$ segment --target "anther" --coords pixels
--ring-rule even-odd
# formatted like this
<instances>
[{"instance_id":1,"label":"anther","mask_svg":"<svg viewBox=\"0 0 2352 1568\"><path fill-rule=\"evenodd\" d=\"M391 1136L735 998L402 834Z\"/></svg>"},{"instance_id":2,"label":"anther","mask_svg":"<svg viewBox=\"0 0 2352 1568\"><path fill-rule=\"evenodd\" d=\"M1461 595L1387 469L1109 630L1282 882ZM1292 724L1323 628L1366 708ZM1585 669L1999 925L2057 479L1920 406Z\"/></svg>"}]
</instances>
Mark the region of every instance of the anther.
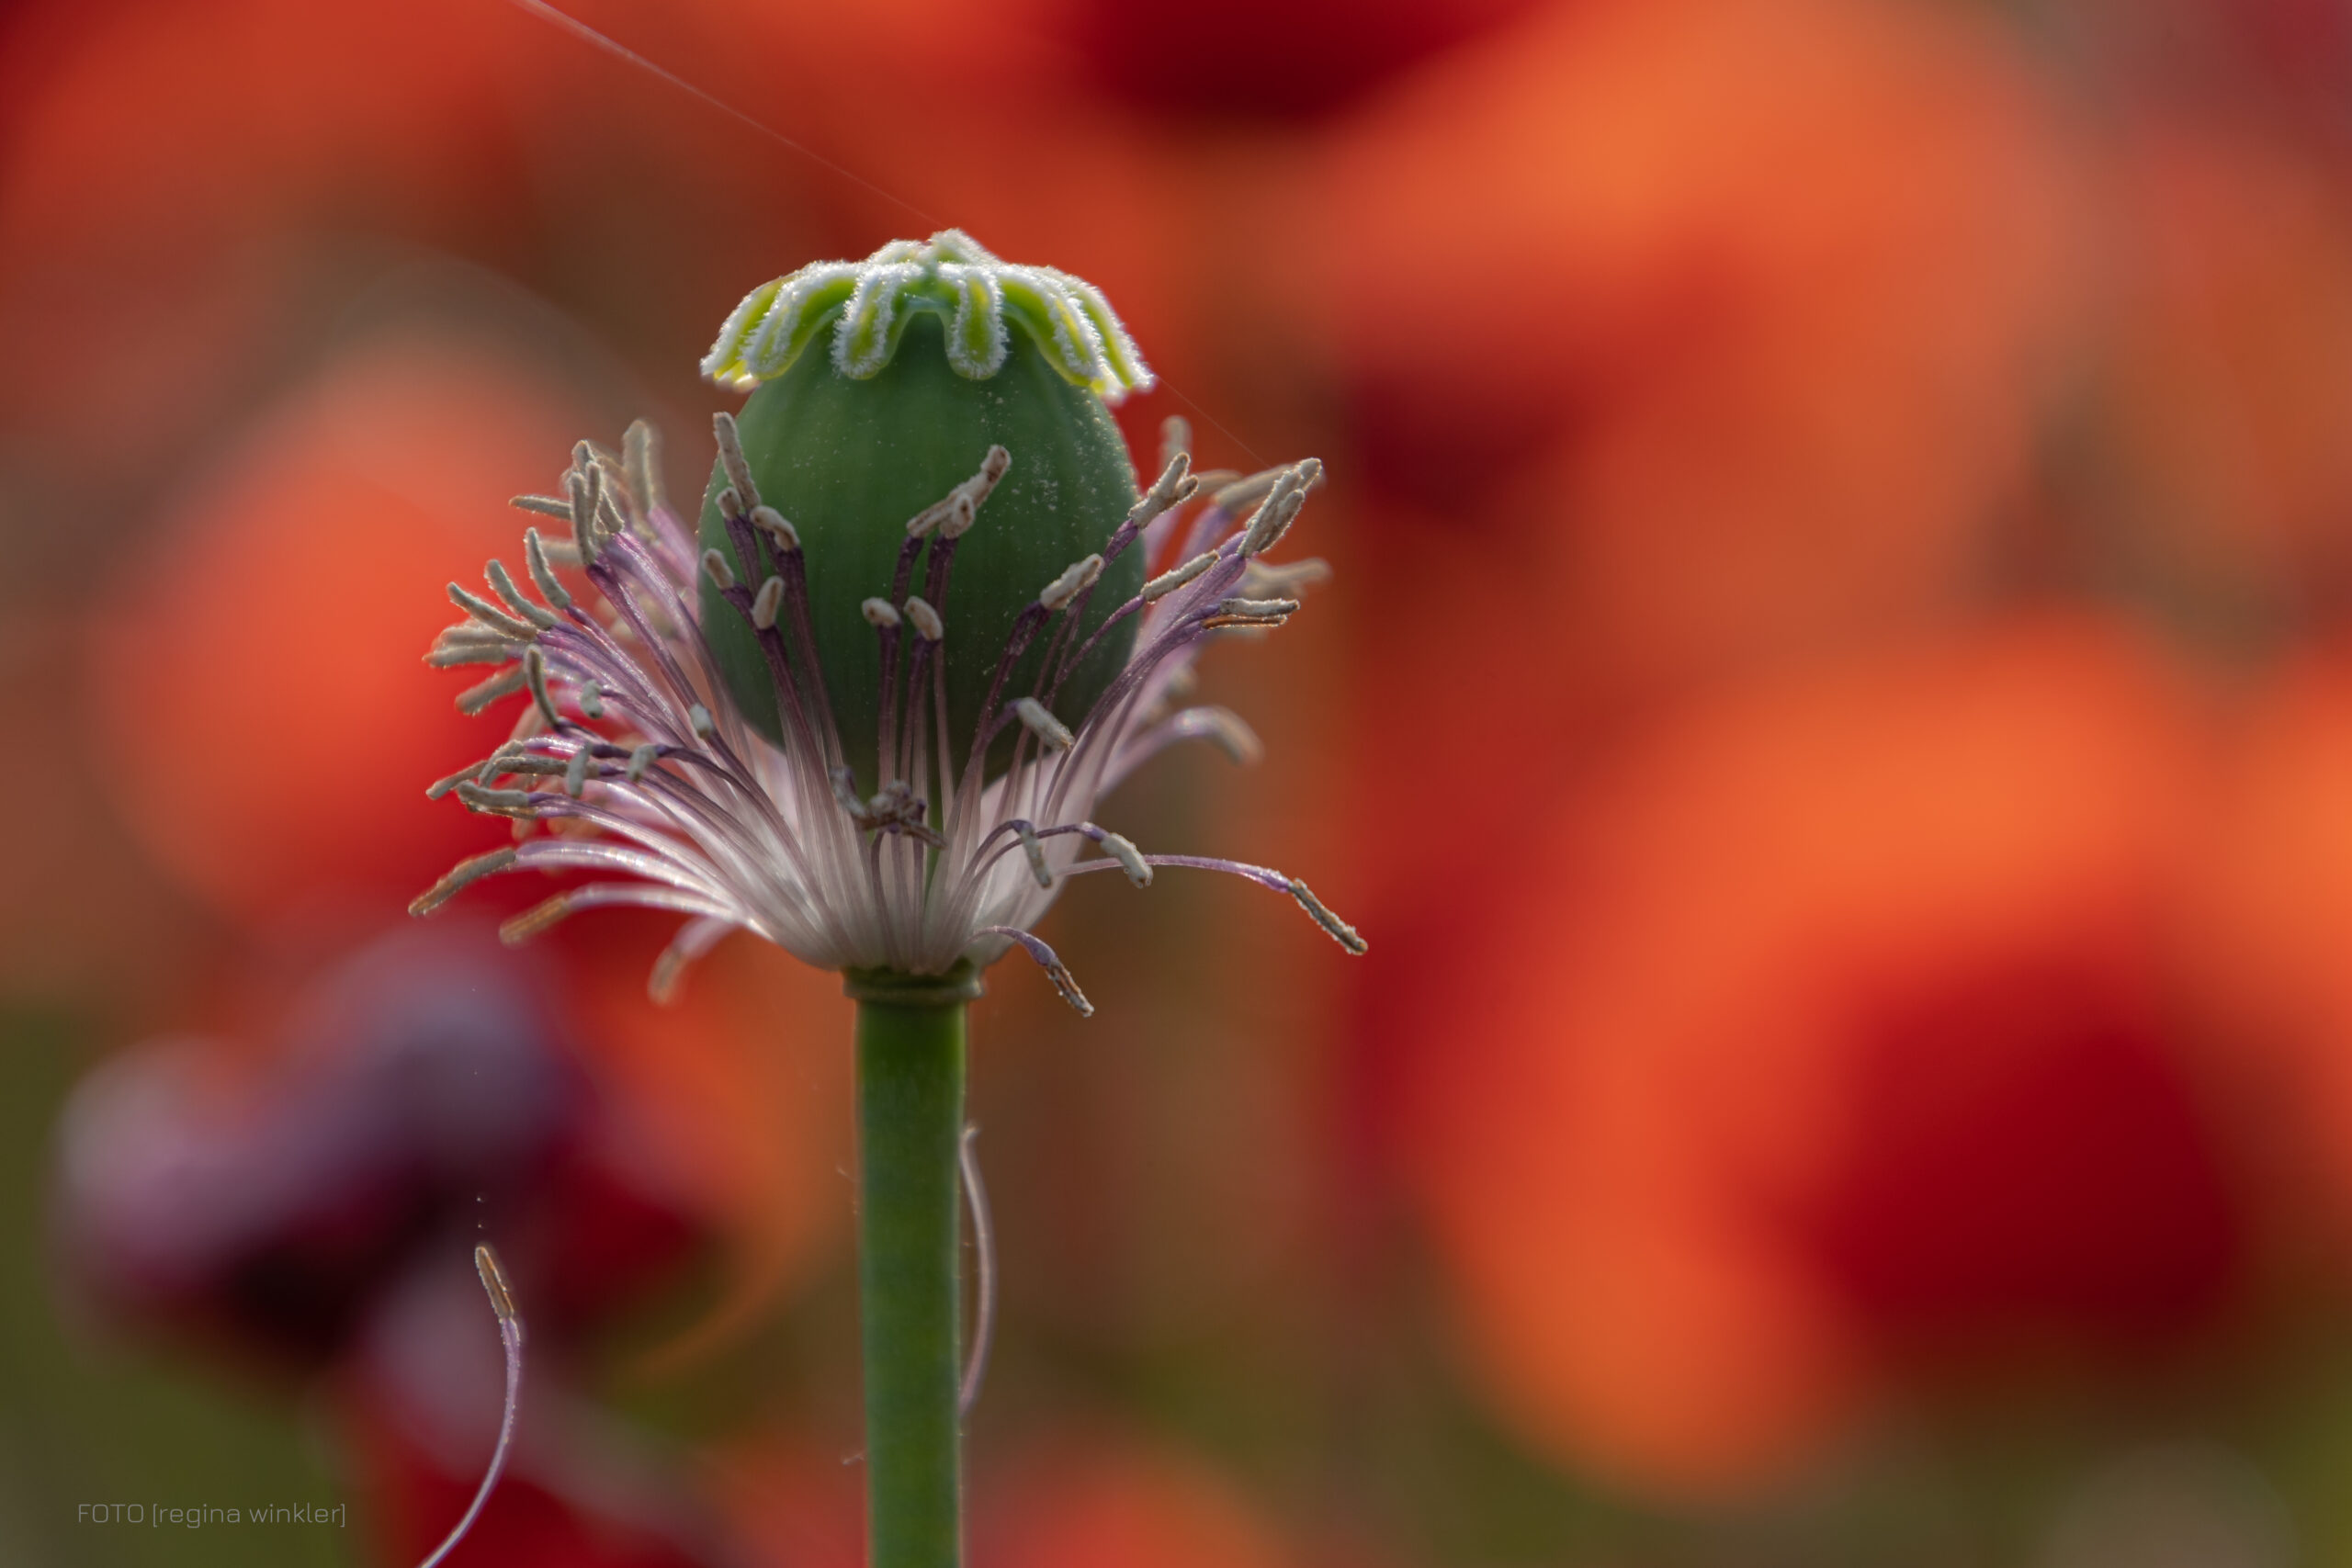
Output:
<instances>
[{"instance_id":1,"label":"anther","mask_svg":"<svg viewBox=\"0 0 2352 1568\"><path fill-rule=\"evenodd\" d=\"M1328 581L1333 573L1328 563L1319 558L1309 558L1277 566L1254 558L1249 562L1242 580L1242 587L1248 593L1289 596L1298 590Z\"/></svg>"},{"instance_id":2,"label":"anther","mask_svg":"<svg viewBox=\"0 0 2352 1568\"><path fill-rule=\"evenodd\" d=\"M1237 765L1250 766L1262 760L1264 747L1253 729L1238 715L1224 706L1212 705L1187 709L1170 722L1176 732L1184 736L1204 739L1216 745Z\"/></svg>"},{"instance_id":3,"label":"anther","mask_svg":"<svg viewBox=\"0 0 2352 1568\"><path fill-rule=\"evenodd\" d=\"M477 785L489 786L495 778L513 770L514 763L524 755L524 749L519 741L511 740L501 745L484 759L473 774L473 781Z\"/></svg>"},{"instance_id":4,"label":"anther","mask_svg":"<svg viewBox=\"0 0 2352 1568\"><path fill-rule=\"evenodd\" d=\"M517 1324L519 1315L511 1288L492 1248L485 1243L477 1245L475 1251L476 1269L502 1327Z\"/></svg>"},{"instance_id":5,"label":"anther","mask_svg":"<svg viewBox=\"0 0 2352 1568\"><path fill-rule=\"evenodd\" d=\"M1242 547L1245 556L1254 556L1279 544L1304 506L1307 494L1303 487L1289 491L1277 501L1271 501L1253 520Z\"/></svg>"},{"instance_id":6,"label":"anther","mask_svg":"<svg viewBox=\"0 0 2352 1568\"><path fill-rule=\"evenodd\" d=\"M512 645L503 641L474 643L467 642L435 645L425 656L424 662L432 668L448 668L478 664L503 664L512 657Z\"/></svg>"},{"instance_id":7,"label":"anther","mask_svg":"<svg viewBox=\"0 0 2352 1568\"><path fill-rule=\"evenodd\" d=\"M1170 415L1162 422L1159 458L1163 470L1180 457L1189 459L1193 443L1193 434L1189 421L1181 415Z\"/></svg>"},{"instance_id":8,"label":"anther","mask_svg":"<svg viewBox=\"0 0 2352 1568\"><path fill-rule=\"evenodd\" d=\"M1300 601L1294 599L1256 599L1235 596L1221 601L1217 607L1217 614L1252 619L1269 619L1284 618L1300 609Z\"/></svg>"},{"instance_id":9,"label":"anther","mask_svg":"<svg viewBox=\"0 0 2352 1568\"><path fill-rule=\"evenodd\" d=\"M425 793L427 800L437 800L447 794L459 783L475 778L479 764L469 764L468 766L435 781L428 786Z\"/></svg>"},{"instance_id":10,"label":"anther","mask_svg":"<svg viewBox=\"0 0 2352 1568\"><path fill-rule=\"evenodd\" d=\"M537 798L527 791L513 789L494 789L469 783L459 783L455 792L461 802L470 809L486 814L523 818L537 816Z\"/></svg>"},{"instance_id":11,"label":"anther","mask_svg":"<svg viewBox=\"0 0 2352 1568\"><path fill-rule=\"evenodd\" d=\"M1287 889L1306 912L1350 953L1360 956L1368 952L1368 942L1351 926L1342 920L1313 894L1303 881L1292 878Z\"/></svg>"},{"instance_id":12,"label":"anther","mask_svg":"<svg viewBox=\"0 0 2352 1568\"><path fill-rule=\"evenodd\" d=\"M572 517L571 503L565 499L528 494L511 497L509 504L517 509L535 513L569 520Z\"/></svg>"},{"instance_id":13,"label":"anther","mask_svg":"<svg viewBox=\"0 0 2352 1568\"><path fill-rule=\"evenodd\" d=\"M597 558L596 522L596 494L600 482L592 468L586 475L574 471L567 476L566 483L574 547L580 554L583 565L593 565Z\"/></svg>"},{"instance_id":14,"label":"anther","mask_svg":"<svg viewBox=\"0 0 2352 1568\"><path fill-rule=\"evenodd\" d=\"M1074 745L1075 739L1070 730L1041 703L1033 697L1024 696L1018 699L1013 705L1019 719L1046 747L1055 750L1067 750Z\"/></svg>"},{"instance_id":15,"label":"anther","mask_svg":"<svg viewBox=\"0 0 2352 1568\"><path fill-rule=\"evenodd\" d=\"M624 434L623 459L625 476L639 504L650 512L663 504L661 478L661 439L658 432L649 422L640 419L632 423Z\"/></svg>"},{"instance_id":16,"label":"anther","mask_svg":"<svg viewBox=\"0 0 2352 1568\"><path fill-rule=\"evenodd\" d=\"M1189 477L1190 462L1189 454L1180 451L1165 458L1162 471L1131 514L1147 519L1168 510L1192 495L1192 482Z\"/></svg>"},{"instance_id":17,"label":"anther","mask_svg":"<svg viewBox=\"0 0 2352 1568\"><path fill-rule=\"evenodd\" d=\"M1281 515L1291 496L1299 490L1298 467L1281 471L1266 496L1252 513L1244 531L1239 551L1244 557L1252 556L1269 546L1287 522Z\"/></svg>"},{"instance_id":18,"label":"anther","mask_svg":"<svg viewBox=\"0 0 2352 1568\"><path fill-rule=\"evenodd\" d=\"M716 500L716 503L722 517L730 520L747 515L740 493L731 484L721 488Z\"/></svg>"},{"instance_id":19,"label":"anther","mask_svg":"<svg viewBox=\"0 0 2352 1568\"><path fill-rule=\"evenodd\" d=\"M1001 445L992 445L984 456L983 463L967 486L975 506L982 502L1009 469L1011 459L1008 450Z\"/></svg>"},{"instance_id":20,"label":"anther","mask_svg":"<svg viewBox=\"0 0 2352 1568\"><path fill-rule=\"evenodd\" d=\"M517 863L519 856L514 850L507 848L472 856L461 862L408 906L408 912L413 917L422 917L432 913L472 883L511 868Z\"/></svg>"},{"instance_id":21,"label":"anther","mask_svg":"<svg viewBox=\"0 0 2352 1568\"><path fill-rule=\"evenodd\" d=\"M936 643L944 637L944 623L938 612L921 596L910 596L903 607L904 616L913 626L918 636L926 641Z\"/></svg>"},{"instance_id":22,"label":"anther","mask_svg":"<svg viewBox=\"0 0 2352 1568\"><path fill-rule=\"evenodd\" d=\"M1102 572L1104 563L1101 554L1091 554L1069 566L1041 592L1038 597L1038 604L1048 612L1058 611L1079 593L1092 585Z\"/></svg>"},{"instance_id":23,"label":"anther","mask_svg":"<svg viewBox=\"0 0 2352 1568\"><path fill-rule=\"evenodd\" d=\"M1033 876L1040 889L1052 889L1053 880L1042 842L1030 824L1024 821L1016 821L1013 825L1026 857Z\"/></svg>"},{"instance_id":24,"label":"anther","mask_svg":"<svg viewBox=\"0 0 2352 1568\"><path fill-rule=\"evenodd\" d=\"M593 679L581 684L577 699L583 716L593 719L600 719L605 716L601 684Z\"/></svg>"},{"instance_id":25,"label":"anther","mask_svg":"<svg viewBox=\"0 0 2352 1568\"><path fill-rule=\"evenodd\" d=\"M571 896L567 893L558 895L501 924L499 933L502 942L510 946L519 945L558 924L571 912Z\"/></svg>"},{"instance_id":26,"label":"anther","mask_svg":"<svg viewBox=\"0 0 2352 1568\"><path fill-rule=\"evenodd\" d=\"M752 624L757 630L765 631L775 627L785 593L785 581L780 576L771 575L763 583L752 602L751 615Z\"/></svg>"},{"instance_id":27,"label":"anther","mask_svg":"<svg viewBox=\"0 0 2352 1568\"><path fill-rule=\"evenodd\" d=\"M435 651L446 650L459 647L492 649L511 652L514 638L469 617L443 628L436 636L432 647Z\"/></svg>"},{"instance_id":28,"label":"anther","mask_svg":"<svg viewBox=\"0 0 2352 1568\"><path fill-rule=\"evenodd\" d=\"M633 784L640 781L648 767L659 757L660 748L657 743L648 742L636 747L630 753L624 770L627 780Z\"/></svg>"},{"instance_id":29,"label":"anther","mask_svg":"<svg viewBox=\"0 0 2352 1568\"><path fill-rule=\"evenodd\" d=\"M1217 553L1213 550L1204 552L1148 581L1141 591L1141 598L1146 603L1154 602L1195 580L1209 569L1217 560Z\"/></svg>"},{"instance_id":30,"label":"anther","mask_svg":"<svg viewBox=\"0 0 2352 1568\"><path fill-rule=\"evenodd\" d=\"M604 470L600 468L598 471L600 479L597 497L597 513L601 537L611 537L631 530L631 521L623 515L615 498L619 487L600 482Z\"/></svg>"},{"instance_id":31,"label":"anther","mask_svg":"<svg viewBox=\"0 0 2352 1568\"><path fill-rule=\"evenodd\" d=\"M896 629L901 622L900 613L888 599L876 596L867 598L862 602L861 610L865 619L878 629Z\"/></svg>"},{"instance_id":32,"label":"anther","mask_svg":"<svg viewBox=\"0 0 2352 1568\"><path fill-rule=\"evenodd\" d=\"M1032 933L1012 926L980 927L980 934L998 935L1022 946L1045 972L1062 997L1081 1017L1091 1017L1095 1010L1077 985L1073 976L1050 947Z\"/></svg>"},{"instance_id":33,"label":"anther","mask_svg":"<svg viewBox=\"0 0 2352 1568\"><path fill-rule=\"evenodd\" d=\"M722 411L714 415L713 423L719 458L730 482L745 506L757 507L762 502L743 452L736 422L731 414Z\"/></svg>"},{"instance_id":34,"label":"anther","mask_svg":"<svg viewBox=\"0 0 2352 1568\"><path fill-rule=\"evenodd\" d=\"M910 519L905 531L910 538L920 538L927 536L955 515L959 505L968 506L968 498L960 485L945 497L929 505Z\"/></svg>"},{"instance_id":35,"label":"anther","mask_svg":"<svg viewBox=\"0 0 2352 1568\"><path fill-rule=\"evenodd\" d=\"M753 508L751 513L752 523L769 536L779 552L786 554L798 551L802 546L796 528L775 509L763 505Z\"/></svg>"},{"instance_id":36,"label":"anther","mask_svg":"<svg viewBox=\"0 0 2352 1568\"><path fill-rule=\"evenodd\" d=\"M696 703L690 707L688 716L690 727L697 737L707 740L713 735L715 728L713 719L708 708Z\"/></svg>"},{"instance_id":37,"label":"anther","mask_svg":"<svg viewBox=\"0 0 2352 1568\"><path fill-rule=\"evenodd\" d=\"M508 668L461 692L455 700L458 710L468 716L477 716L493 703L524 688L526 679L524 671L519 666Z\"/></svg>"},{"instance_id":38,"label":"anther","mask_svg":"<svg viewBox=\"0 0 2352 1568\"><path fill-rule=\"evenodd\" d=\"M1153 869L1132 841L1114 832L1102 831L1097 842L1115 860L1133 885L1139 887L1149 886L1153 878Z\"/></svg>"},{"instance_id":39,"label":"anther","mask_svg":"<svg viewBox=\"0 0 2352 1568\"><path fill-rule=\"evenodd\" d=\"M558 612L569 608L572 599L553 572L547 547L537 528L526 529L525 539L526 567L544 597Z\"/></svg>"},{"instance_id":40,"label":"anther","mask_svg":"<svg viewBox=\"0 0 2352 1568\"><path fill-rule=\"evenodd\" d=\"M723 592L736 587L736 579L733 571L721 552L714 547L704 552L700 560L705 571L718 589Z\"/></svg>"},{"instance_id":41,"label":"anther","mask_svg":"<svg viewBox=\"0 0 2352 1568\"><path fill-rule=\"evenodd\" d=\"M910 537L922 537L936 528L944 538L956 538L972 526L978 510L1010 467L1010 455L1002 446L991 446L975 475L951 490L947 495L910 520L907 532Z\"/></svg>"},{"instance_id":42,"label":"anther","mask_svg":"<svg viewBox=\"0 0 2352 1568\"><path fill-rule=\"evenodd\" d=\"M1071 971L1057 957L1048 962L1042 963L1041 966L1061 998L1082 1018L1091 1018L1096 1010L1080 987Z\"/></svg>"},{"instance_id":43,"label":"anther","mask_svg":"<svg viewBox=\"0 0 2352 1568\"><path fill-rule=\"evenodd\" d=\"M571 758L564 773L564 791L570 797L578 798L582 795L592 758L590 748L583 744Z\"/></svg>"},{"instance_id":44,"label":"anther","mask_svg":"<svg viewBox=\"0 0 2352 1568\"><path fill-rule=\"evenodd\" d=\"M1292 466L1263 470L1216 488L1211 496L1210 505L1229 513L1258 502L1274 491L1293 471Z\"/></svg>"},{"instance_id":45,"label":"anther","mask_svg":"<svg viewBox=\"0 0 2352 1568\"><path fill-rule=\"evenodd\" d=\"M546 659L543 651L535 645L526 650L523 665L524 676L539 712L550 727L560 727L561 720L548 685Z\"/></svg>"},{"instance_id":46,"label":"anther","mask_svg":"<svg viewBox=\"0 0 2352 1568\"><path fill-rule=\"evenodd\" d=\"M558 617L520 592L502 561L494 558L486 564L485 576L491 587L506 606L541 630L550 629L558 625Z\"/></svg>"},{"instance_id":47,"label":"anther","mask_svg":"<svg viewBox=\"0 0 2352 1568\"><path fill-rule=\"evenodd\" d=\"M447 586L447 593L453 604L492 629L520 642L530 642L535 638L537 630L531 624L510 614L452 581Z\"/></svg>"}]
</instances>

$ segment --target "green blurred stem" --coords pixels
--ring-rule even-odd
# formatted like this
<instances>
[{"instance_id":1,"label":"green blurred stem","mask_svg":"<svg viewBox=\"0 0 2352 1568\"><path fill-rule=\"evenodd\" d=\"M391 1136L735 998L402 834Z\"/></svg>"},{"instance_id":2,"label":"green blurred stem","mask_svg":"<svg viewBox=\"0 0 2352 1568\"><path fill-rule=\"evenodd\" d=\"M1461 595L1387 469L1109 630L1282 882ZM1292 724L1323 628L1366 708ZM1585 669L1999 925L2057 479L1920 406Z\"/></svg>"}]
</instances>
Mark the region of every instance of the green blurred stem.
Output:
<instances>
[{"instance_id":1,"label":"green blurred stem","mask_svg":"<svg viewBox=\"0 0 2352 1568\"><path fill-rule=\"evenodd\" d=\"M958 1155L964 1116L967 1001L978 991L974 976L963 971L946 977L859 972L850 976L849 993L857 999L856 1085L860 1170L859 1249L870 1568L956 1568L961 1555L959 1365L960 1313Z\"/></svg>"}]
</instances>

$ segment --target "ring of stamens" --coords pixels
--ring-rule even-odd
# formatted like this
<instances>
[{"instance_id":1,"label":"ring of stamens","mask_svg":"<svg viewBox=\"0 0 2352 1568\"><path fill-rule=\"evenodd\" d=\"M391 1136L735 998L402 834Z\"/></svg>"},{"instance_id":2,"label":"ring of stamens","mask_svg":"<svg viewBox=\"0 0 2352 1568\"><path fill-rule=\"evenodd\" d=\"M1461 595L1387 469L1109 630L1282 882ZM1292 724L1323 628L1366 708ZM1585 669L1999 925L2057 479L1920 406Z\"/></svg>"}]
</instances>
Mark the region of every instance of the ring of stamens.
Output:
<instances>
[{"instance_id":1,"label":"ring of stamens","mask_svg":"<svg viewBox=\"0 0 2352 1568\"><path fill-rule=\"evenodd\" d=\"M1159 478L1095 553L1057 574L1014 618L969 737L951 736L945 697L953 558L1012 457L994 447L973 476L912 519L888 592L865 602L881 652L877 790L858 795L814 648L807 559L797 529L762 501L729 417L717 417L725 549L699 549L662 495L650 428L633 425L619 455L582 442L559 497L518 497L523 510L571 522L569 541L526 533L525 573L537 599L499 561L485 569L488 595L449 585L465 618L436 639L427 662L501 666L458 699L469 712L520 692L530 697L509 739L481 763L434 783L472 810L513 819L519 843L462 863L411 907L426 914L483 877L520 869L606 872L638 879L571 886L506 923L505 935L520 941L580 909L623 903L670 909L689 917L653 976L660 991L727 930L742 925L821 963L940 974L985 942L1023 947L1080 1011L1091 1010L1052 950L1010 914L1042 905L1066 877L1117 868L1141 886L1163 865L1224 870L1287 894L1351 953L1363 942L1296 880L1269 869L1205 857L1154 855L1085 818L1093 799L1139 758L1177 739L1210 738L1240 761L1257 750L1247 727L1223 708L1167 710L1193 650L1220 630L1280 626L1319 562L1269 569L1257 558L1283 536L1320 472L1312 461L1245 479L1224 478L1180 540L1180 512L1203 487L1175 439ZM767 743L731 705L699 629L696 581L706 580L751 629L772 678L784 745ZM1065 681L1114 624L1140 616L1136 651L1075 727L1052 710ZM1134 547L1175 562L1080 636L1103 568ZM1012 671L1042 638L1044 649L1027 692L1009 692ZM602 621L561 579L580 571L610 612ZM992 777L985 767L994 740L1012 728L1011 761ZM1090 841L1103 857L1078 861L1062 845ZM590 719L619 726L627 744L588 727ZM1009 881L999 871L1016 850L1025 863Z\"/></svg>"}]
</instances>

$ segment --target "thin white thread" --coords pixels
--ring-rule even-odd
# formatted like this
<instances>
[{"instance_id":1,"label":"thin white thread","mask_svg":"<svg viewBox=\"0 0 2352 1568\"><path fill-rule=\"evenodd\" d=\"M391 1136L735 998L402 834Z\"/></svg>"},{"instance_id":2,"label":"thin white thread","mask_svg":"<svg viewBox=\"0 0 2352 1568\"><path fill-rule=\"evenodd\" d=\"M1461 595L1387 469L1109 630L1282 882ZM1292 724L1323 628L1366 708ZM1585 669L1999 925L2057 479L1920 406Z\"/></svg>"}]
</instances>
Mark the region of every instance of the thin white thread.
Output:
<instances>
[{"instance_id":1,"label":"thin white thread","mask_svg":"<svg viewBox=\"0 0 2352 1568\"><path fill-rule=\"evenodd\" d=\"M984 1379L992 1339L995 1315L996 1272L993 1235L987 1201L972 1144L979 1132L978 1124L967 1124L959 1142L959 1164L972 1222L978 1274L973 1343L959 1389L958 1416L967 1416L976 1403Z\"/></svg>"},{"instance_id":2,"label":"thin white thread","mask_svg":"<svg viewBox=\"0 0 2352 1568\"><path fill-rule=\"evenodd\" d=\"M517 7L552 24L603 51L632 63L837 175L894 203L929 224L938 225L940 220L882 186L813 151L703 88L649 60L622 44L541 0L510 0Z\"/></svg>"},{"instance_id":3,"label":"thin white thread","mask_svg":"<svg viewBox=\"0 0 2352 1568\"><path fill-rule=\"evenodd\" d=\"M819 153L692 82L659 65L603 33L542 0L509 0L514 6L623 61L628 62L832 173L880 197L934 227L944 226L941 220L878 184ZM1262 468L1266 461L1212 414L1162 375L1159 383Z\"/></svg>"}]
</instances>

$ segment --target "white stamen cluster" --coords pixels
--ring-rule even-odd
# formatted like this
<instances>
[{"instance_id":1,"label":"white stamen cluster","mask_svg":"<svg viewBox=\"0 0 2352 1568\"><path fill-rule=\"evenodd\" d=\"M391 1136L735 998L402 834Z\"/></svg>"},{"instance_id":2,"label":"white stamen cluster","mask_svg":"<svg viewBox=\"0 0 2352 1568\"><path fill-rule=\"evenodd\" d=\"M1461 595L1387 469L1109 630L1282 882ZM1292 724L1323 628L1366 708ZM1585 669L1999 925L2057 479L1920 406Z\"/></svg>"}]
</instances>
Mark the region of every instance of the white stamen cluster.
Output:
<instances>
[{"instance_id":1,"label":"white stamen cluster","mask_svg":"<svg viewBox=\"0 0 2352 1568\"><path fill-rule=\"evenodd\" d=\"M1257 737L1224 707L1172 709L1201 646L1222 629L1280 626L1319 563L1272 569L1256 558L1283 536L1320 472L1313 459L1246 479L1225 475L1198 508L1182 421L1169 421L1167 467L1102 547L1042 586L1000 651L957 649L944 615L955 552L1012 458L994 447L978 473L909 524L909 554L928 539L927 580L862 602L881 651L879 791L861 799L841 744L811 634L807 562L797 529L760 502L729 415L717 416L728 550L703 550L662 494L650 428L633 425L618 456L582 442L560 498L517 497L523 510L571 520L569 541L526 533L525 559L542 598L529 599L500 561L487 567L488 598L453 582L448 593L466 616L435 640L427 663L502 667L458 698L469 714L518 693L530 696L509 740L484 761L435 783L428 792L514 821L518 844L464 861L411 907L425 915L481 877L524 868L611 874L560 892L503 928L520 942L579 909L622 904L673 910L688 918L651 977L658 997L729 930L747 929L821 967L935 976L1023 947L1081 1013L1092 1010L1053 951L1029 931L1069 876L1117 868L1140 887L1165 865L1227 871L1287 894L1351 953L1365 943L1295 878L1267 868L1205 857L1148 854L1090 819L1097 800L1142 761L1175 741L1204 738L1241 761L1258 755ZM772 744L738 709L702 632L702 580L752 629L774 678L784 745ZM1133 618L1134 654L1076 727L1052 711L1063 682L1114 626ZM1105 564L1130 548L1177 562L1086 633L1082 617ZM946 660L992 656L996 674L973 735L949 733ZM1007 692L1011 673L1042 639L1044 654L1028 693ZM1012 729L1011 763L989 777L991 746ZM605 607L601 617L558 570L577 571Z\"/></svg>"},{"instance_id":2,"label":"white stamen cluster","mask_svg":"<svg viewBox=\"0 0 2352 1568\"><path fill-rule=\"evenodd\" d=\"M994 376L1008 357L1011 324L1023 329L1062 375L1115 404L1129 391L1148 389L1155 378L1106 299L1095 287L1056 268L1004 263L960 231L950 228L923 242L892 241L862 262L815 263L752 290L728 318L700 368L718 384L743 390L782 374L797 360L829 320L836 321L831 350L833 366L844 378L868 379L889 362L910 316L928 311L944 320L947 359L956 373L979 380Z\"/></svg>"}]
</instances>

